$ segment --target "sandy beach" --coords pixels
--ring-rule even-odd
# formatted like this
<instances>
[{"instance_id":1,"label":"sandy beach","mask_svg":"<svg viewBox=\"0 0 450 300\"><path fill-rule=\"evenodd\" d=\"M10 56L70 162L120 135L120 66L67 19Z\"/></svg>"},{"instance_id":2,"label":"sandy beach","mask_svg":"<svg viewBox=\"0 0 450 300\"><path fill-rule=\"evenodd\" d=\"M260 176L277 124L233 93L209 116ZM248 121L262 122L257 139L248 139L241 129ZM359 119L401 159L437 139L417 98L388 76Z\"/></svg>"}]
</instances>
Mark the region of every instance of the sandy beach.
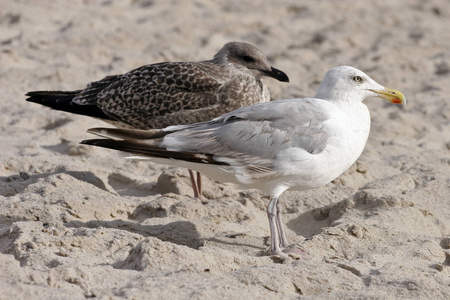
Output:
<instances>
[{"instance_id":1,"label":"sandy beach","mask_svg":"<svg viewBox=\"0 0 450 300\"><path fill-rule=\"evenodd\" d=\"M450 82L450 6L448 1L271 1L211 1L113 0L99 1L3 0L0 7L0 299L410 299L450 299ZM123 73L143 65L166 61L196 61L210 59L226 42L243 41L257 46L266 54L271 64L289 74L290 84L264 78L273 100L314 96L327 70L340 65L350 65L365 72L380 84L400 90L408 99L405 107L374 98L365 101L371 113L372 127L365 150L356 163L339 178L319 189L284 193L280 199L288 240L305 254L282 261L269 255L269 228L265 209L270 199L256 190L238 191L231 186L204 178L204 198L200 200L193 197L188 170L123 158L124 153L81 145L80 141L94 137L86 132L87 128L109 126L100 120L53 110L25 101L25 93L37 90L77 90L108 75Z\"/></svg>"}]
</instances>

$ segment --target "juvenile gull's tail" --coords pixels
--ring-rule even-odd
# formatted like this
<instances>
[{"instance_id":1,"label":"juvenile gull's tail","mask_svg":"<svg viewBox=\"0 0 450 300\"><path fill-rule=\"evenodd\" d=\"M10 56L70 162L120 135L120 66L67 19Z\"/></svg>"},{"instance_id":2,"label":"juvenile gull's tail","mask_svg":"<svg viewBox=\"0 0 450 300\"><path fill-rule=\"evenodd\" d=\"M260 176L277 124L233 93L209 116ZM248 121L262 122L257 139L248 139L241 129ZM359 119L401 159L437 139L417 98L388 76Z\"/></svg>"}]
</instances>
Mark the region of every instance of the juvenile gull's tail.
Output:
<instances>
[{"instance_id":1,"label":"juvenile gull's tail","mask_svg":"<svg viewBox=\"0 0 450 300\"><path fill-rule=\"evenodd\" d=\"M53 109L72 113L82 115L89 116L106 120L114 120L101 110L101 109L94 105L80 105L73 102L73 98L77 96L82 90L78 90L76 91L35 91L29 92L25 95L28 96L27 101L37 103L49 107Z\"/></svg>"}]
</instances>

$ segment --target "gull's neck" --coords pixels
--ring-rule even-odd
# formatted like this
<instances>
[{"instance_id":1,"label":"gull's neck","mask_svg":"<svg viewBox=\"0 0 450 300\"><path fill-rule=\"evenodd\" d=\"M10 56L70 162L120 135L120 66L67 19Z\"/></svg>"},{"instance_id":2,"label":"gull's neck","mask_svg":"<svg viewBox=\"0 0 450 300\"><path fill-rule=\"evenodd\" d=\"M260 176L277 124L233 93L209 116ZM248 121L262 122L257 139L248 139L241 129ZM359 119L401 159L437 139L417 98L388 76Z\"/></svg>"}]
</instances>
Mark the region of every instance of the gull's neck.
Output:
<instances>
[{"instance_id":1,"label":"gull's neck","mask_svg":"<svg viewBox=\"0 0 450 300\"><path fill-rule=\"evenodd\" d=\"M333 88L327 89L327 87L321 86L316 94L316 98L326 100L334 104L338 107L349 117L347 121L352 124L356 127L361 126L361 128L356 131L363 131L366 136L370 127L370 115L367 106L362 102L366 96L360 93L356 93L346 89L339 89Z\"/></svg>"},{"instance_id":2,"label":"gull's neck","mask_svg":"<svg viewBox=\"0 0 450 300\"><path fill-rule=\"evenodd\" d=\"M333 88L329 88L321 85L318 90L316 94L315 98L326 100L335 103L360 103L364 100L362 95L358 93L355 93L351 91L347 90Z\"/></svg>"}]
</instances>

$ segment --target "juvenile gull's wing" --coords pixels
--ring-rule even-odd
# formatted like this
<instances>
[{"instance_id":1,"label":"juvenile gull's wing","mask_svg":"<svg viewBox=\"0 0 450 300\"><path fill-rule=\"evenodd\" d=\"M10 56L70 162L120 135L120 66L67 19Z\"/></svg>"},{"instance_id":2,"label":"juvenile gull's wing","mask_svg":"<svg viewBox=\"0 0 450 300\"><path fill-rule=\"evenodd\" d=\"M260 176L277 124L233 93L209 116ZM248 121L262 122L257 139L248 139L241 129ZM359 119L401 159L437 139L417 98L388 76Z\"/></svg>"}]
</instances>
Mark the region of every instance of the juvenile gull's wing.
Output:
<instances>
[{"instance_id":1,"label":"juvenile gull's wing","mask_svg":"<svg viewBox=\"0 0 450 300\"><path fill-rule=\"evenodd\" d=\"M135 128L145 129L150 128L161 128L176 123L184 124L191 123L192 114L196 111L200 114L210 115L209 120L216 115L215 111L221 103L218 102L217 91L223 84L216 66L210 63L191 63L182 62L178 63L162 63L144 66L122 75L109 76L99 81L91 83L73 101L78 104L95 104L108 115Z\"/></svg>"}]
</instances>

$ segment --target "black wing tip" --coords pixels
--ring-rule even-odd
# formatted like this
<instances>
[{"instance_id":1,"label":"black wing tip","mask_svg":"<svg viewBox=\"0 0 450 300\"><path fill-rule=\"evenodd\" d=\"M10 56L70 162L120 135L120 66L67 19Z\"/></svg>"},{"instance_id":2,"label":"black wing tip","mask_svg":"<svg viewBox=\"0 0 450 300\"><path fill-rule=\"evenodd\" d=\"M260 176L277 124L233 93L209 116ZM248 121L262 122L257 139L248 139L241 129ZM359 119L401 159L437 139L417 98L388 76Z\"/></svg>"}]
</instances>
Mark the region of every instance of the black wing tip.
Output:
<instances>
[{"instance_id":1,"label":"black wing tip","mask_svg":"<svg viewBox=\"0 0 450 300\"><path fill-rule=\"evenodd\" d=\"M91 143L92 140L83 140L79 142L79 144L86 145L92 145L92 141Z\"/></svg>"},{"instance_id":2,"label":"black wing tip","mask_svg":"<svg viewBox=\"0 0 450 300\"><path fill-rule=\"evenodd\" d=\"M56 90L42 90L40 91L30 91L25 94L25 96L32 97L54 97L75 96L81 92L81 90L68 91Z\"/></svg>"},{"instance_id":3,"label":"black wing tip","mask_svg":"<svg viewBox=\"0 0 450 300\"><path fill-rule=\"evenodd\" d=\"M99 138L101 139L90 139L79 142L79 144L83 145L87 145L112 149L115 150L125 151L129 148L126 147L128 143L122 144L126 141L118 141L104 138L106 139Z\"/></svg>"},{"instance_id":4,"label":"black wing tip","mask_svg":"<svg viewBox=\"0 0 450 300\"><path fill-rule=\"evenodd\" d=\"M105 144L105 141L110 141L112 140L104 139L87 139L89 140L84 140L78 143L84 145L103 146L101 145Z\"/></svg>"},{"instance_id":5,"label":"black wing tip","mask_svg":"<svg viewBox=\"0 0 450 300\"><path fill-rule=\"evenodd\" d=\"M111 117L105 113L102 109L95 105L81 105L72 101L78 95L80 91L30 91L25 94L28 98L24 99L28 102L36 103L50 108L55 110L68 112L75 114L88 116L101 119L103 120L116 121L113 117Z\"/></svg>"},{"instance_id":6,"label":"black wing tip","mask_svg":"<svg viewBox=\"0 0 450 300\"><path fill-rule=\"evenodd\" d=\"M40 95L45 92L47 91L30 91L26 93L25 96L30 96L28 97Z\"/></svg>"},{"instance_id":7,"label":"black wing tip","mask_svg":"<svg viewBox=\"0 0 450 300\"><path fill-rule=\"evenodd\" d=\"M31 92L27 92L25 95L27 98L24 100L31 102L39 103L43 101L44 96L41 91L29 91Z\"/></svg>"},{"instance_id":8,"label":"black wing tip","mask_svg":"<svg viewBox=\"0 0 450 300\"><path fill-rule=\"evenodd\" d=\"M30 91L26 93L25 96L31 97L40 96L48 96L49 94L60 93L59 91Z\"/></svg>"},{"instance_id":9,"label":"black wing tip","mask_svg":"<svg viewBox=\"0 0 450 300\"><path fill-rule=\"evenodd\" d=\"M228 163L222 162L215 159L213 154L203 153L197 153L170 151L164 148L152 147L146 144L142 144L135 140L126 141L126 140L117 141L109 139L88 139L80 142L80 144L94 146L136 154L143 157L154 158L172 159L182 161L204 164L229 165Z\"/></svg>"}]
</instances>

